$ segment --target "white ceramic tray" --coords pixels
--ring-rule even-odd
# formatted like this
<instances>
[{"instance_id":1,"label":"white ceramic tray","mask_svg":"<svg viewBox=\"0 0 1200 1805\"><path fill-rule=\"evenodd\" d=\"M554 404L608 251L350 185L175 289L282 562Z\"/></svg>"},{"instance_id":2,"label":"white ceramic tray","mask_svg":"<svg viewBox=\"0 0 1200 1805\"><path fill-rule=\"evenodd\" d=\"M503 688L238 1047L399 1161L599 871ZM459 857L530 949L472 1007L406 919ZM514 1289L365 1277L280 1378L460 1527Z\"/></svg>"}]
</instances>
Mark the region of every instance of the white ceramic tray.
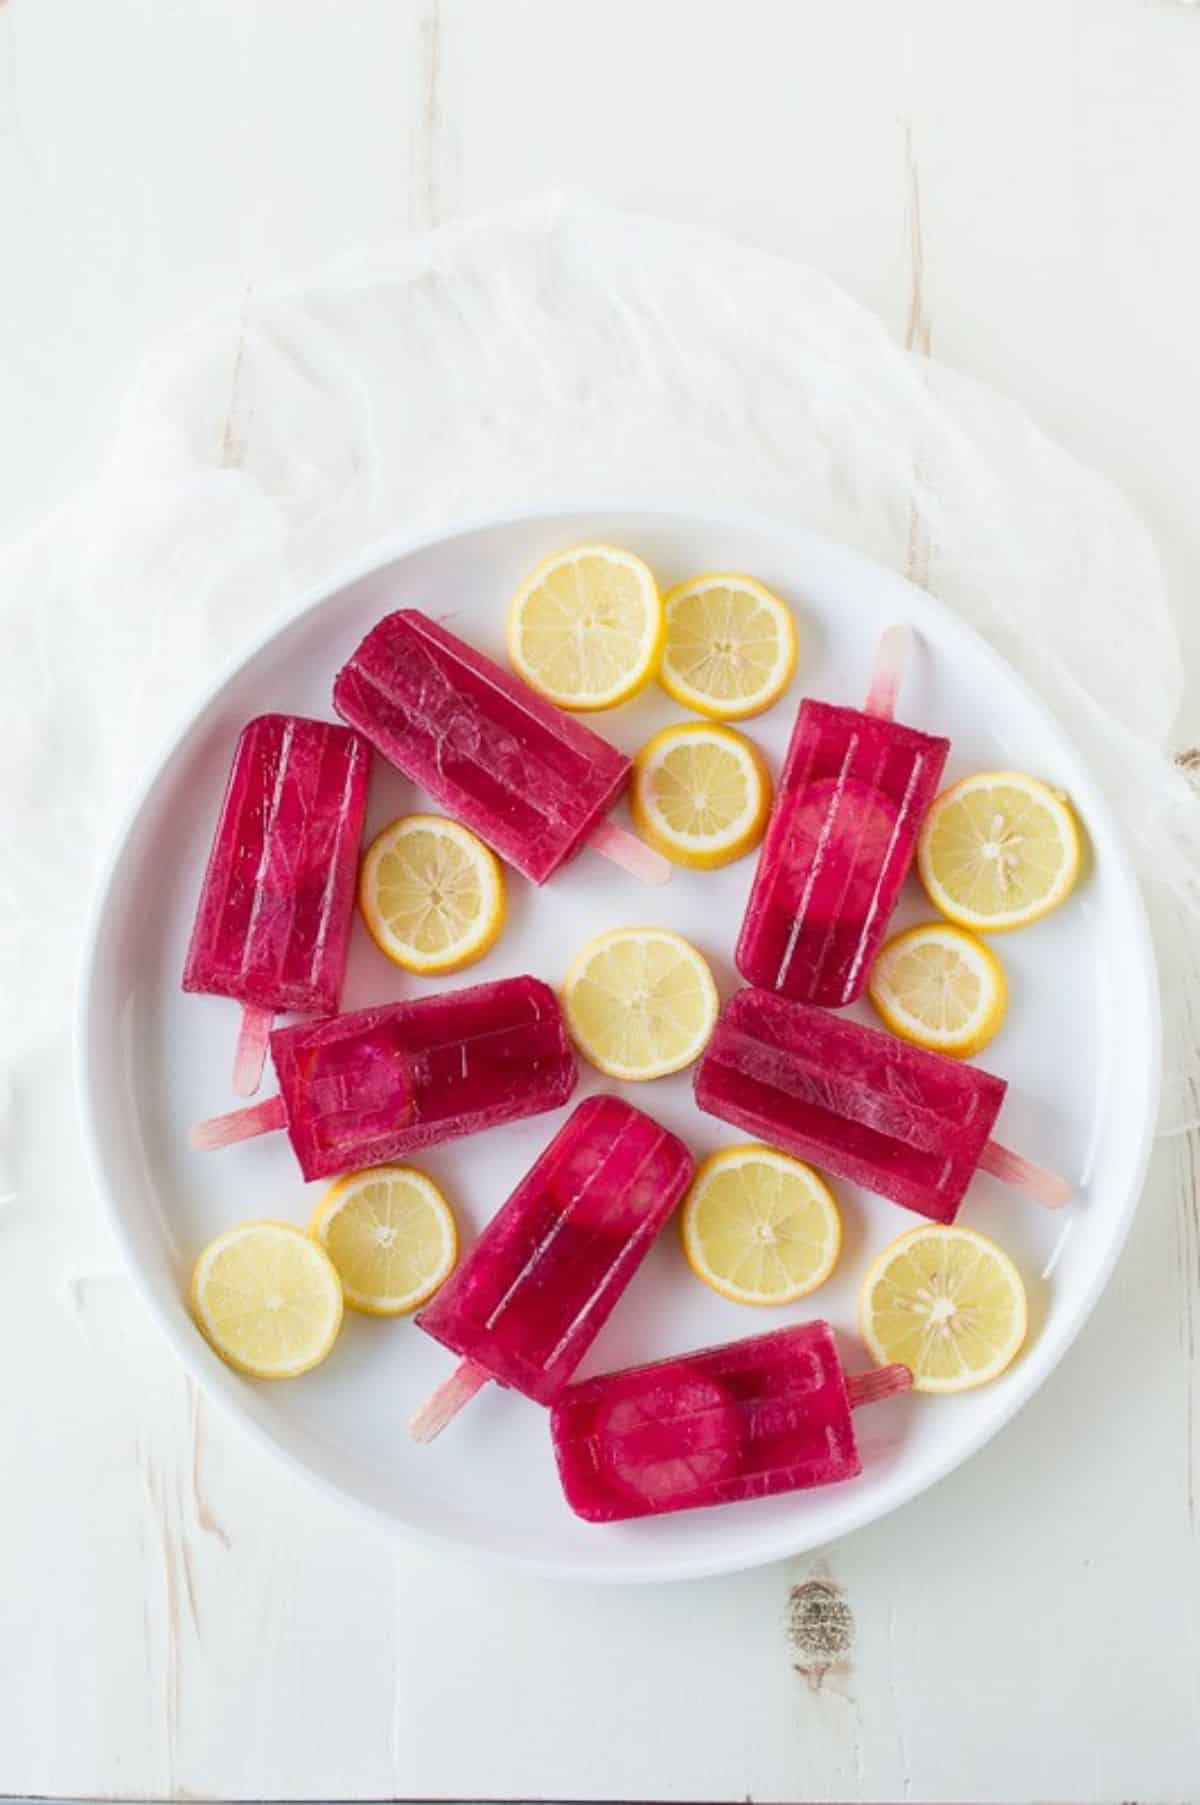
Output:
<instances>
[{"instance_id":1,"label":"white ceramic tray","mask_svg":"<svg viewBox=\"0 0 1200 1805\"><path fill-rule=\"evenodd\" d=\"M390 1528L573 1578L653 1581L729 1570L810 1549L890 1511L949 1472L992 1436L1045 1380L1093 1307L1120 1251L1138 1199L1156 1107L1160 1034L1153 957L1139 895L1110 813L1069 740L1002 660L931 597L848 551L775 524L606 507L471 525L430 542L393 544L296 612L229 672L169 746L132 810L101 882L85 952L78 1039L81 1112L95 1179L136 1282L175 1351L205 1391L285 1460ZM223 1227L260 1214L306 1220L322 1187L304 1185L282 1134L208 1155L189 1150L190 1123L236 1105L229 1081L237 1005L182 994L178 984L205 857L237 732L249 716L274 708L330 716L331 677L370 625L391 608L418 605L501 659L505 603L520 576L546 553L586 538L603 538L643 554L664 585L705 569L746 569L793 606L802 638L799 671L785 699L746 728L777 768L802 694L858 704L865 691L878 631L899 618L916 628L917 652L901 696L898 718L952 737L948 779L985 766L1025 768L1070 792L1092 849L1086 878L1069 905L1035 927L997 942L1012 983L1009 1021L980 1061L1011 1081L999 1128L1004 1142L1080 1181L1079 1200L1055 1216L982 1176L973 1181L961 1218L997 1239L1017 1260L1030 1291L1031 1321L1026 1352L997 1384L956 1398L902 1398L859 1415L864 1476L843 1486L622 1526L590 1527L572 1517L559 1493L544 1410L491 1386L432 1447L411 1444L405 1418L451 1367L450 1356L407 1321L348 1317L338 1345L321 1370L294 1382L260 1384L226 1370L192 1327L184 1296L195 1253ZM595 931L618 924L667 923L698 943L726 996L737 984L731 953L755 861L714 873L677 872L664 890L647 890L587 851L541 892L510 872L508 929L481 965L447 980L418 981L387 964L356 921L343 1000L347 1008L529 970L556 984L572 955ZM866 1363L854 1333L856 1287L873 1254L918 1218L840 1183L846 1237L835 1277L814 1297L773 1313L727 1304L693 1278L668 1227L592 1349L580 1376L824 1315L841 1331L848 1364ZM435 1150L422 1161L452 1200L468 1243L566 1116L559 1112ZM616 1087L683 1136L698 1156L741 1136L694 1109L689 1074L643 1086L613 1086L586 1067L579 1092ZM656 689L591 723L630 752L682 711ZM429 802L376 757L367 830ZM911 880L895 925L933 913ZM1103 1432L1102 1426L1070 1422L1064 1437Z\"/></svg>"}]
</instances>

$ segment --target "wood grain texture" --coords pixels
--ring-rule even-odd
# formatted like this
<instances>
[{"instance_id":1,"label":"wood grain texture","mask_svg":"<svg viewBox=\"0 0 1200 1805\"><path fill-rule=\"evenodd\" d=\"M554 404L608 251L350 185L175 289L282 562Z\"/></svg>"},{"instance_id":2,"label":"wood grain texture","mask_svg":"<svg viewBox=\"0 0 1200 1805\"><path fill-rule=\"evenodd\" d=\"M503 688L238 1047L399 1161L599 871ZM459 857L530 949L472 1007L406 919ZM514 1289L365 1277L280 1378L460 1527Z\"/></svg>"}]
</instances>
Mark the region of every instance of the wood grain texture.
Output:
<instances>
[{"instance_id":1,"label":"wood grain texture","mask_svg":"<svg viewBox=\"0 0 1200 1805\"><path fill-rule=\"evenodd\" d=\"M1129 1247L1107 1294L1063 1367L1002 1437L928 1496L818 1557L702 1585L640 1591L567 1589L389 1544L292 1479L198 1397L144 1316L96 1219L80 1166L62 1035L8 1111L5 1154L16 1194L0 1217L0 1338L10 1455L0 1493L0 1791L115 1797L634 1797L778 1800L1192 1800L1200 1770L1200 1129L1159 1146ZM601 9L541 0L369 0L147 7L141 0L8 0L0 15L0 178L9 220L3 306L18 444L0 505L13 529L51 505L95 460L117 399L145 345L195 311L346 251L556 183L717 227L824 267L909 344L991 381L1130 491L1157 534L1179 606L1193 688L1179 744L1200 740L1200 526L1192 492L1200 384L1200 247L1191 229L1200 152L1200 13L1136 0L1023 0L999 9L928 0L809 10L758 0L611 0ZM224 445L232 463L253 426L233 368Z\"/></svg>"},{"instance_id":2,"label":"wood grain texture","mask_svg":"<svg viewBox=\"0 0 1200 1805\"><path fill-rule=\"evenodd\" d=\"M456 139L445 108L444 25L440 0L433 0L417 19L416 89L415 93L409 219L414 231L422 231L443 223L453 207L449 192L456 159Z\"/></svg>"}]
</instances>

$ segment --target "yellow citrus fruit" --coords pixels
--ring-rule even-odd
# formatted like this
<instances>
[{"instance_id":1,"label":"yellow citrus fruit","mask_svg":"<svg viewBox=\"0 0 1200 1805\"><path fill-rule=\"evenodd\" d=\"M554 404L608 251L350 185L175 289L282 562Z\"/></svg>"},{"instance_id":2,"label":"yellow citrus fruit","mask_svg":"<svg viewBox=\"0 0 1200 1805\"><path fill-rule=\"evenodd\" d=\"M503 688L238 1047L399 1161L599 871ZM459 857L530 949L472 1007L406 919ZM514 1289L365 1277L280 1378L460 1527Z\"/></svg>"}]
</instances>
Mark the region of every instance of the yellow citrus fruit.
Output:
<instances>
[{"instance_id":1,"label":"yellow citrus fruit","mask_svg":"<svg viewBox=\"0 0 1200 1805\"><path fill-rule=\"evenodd\" d=\"M483 957L499 937L505 918L505 891L502 867L488 848L470 831L445 817L420 814L396 819L376 836L363 859L359 883L359 907L372 938L389 959L408 970L425 975L457 971Z\"/></svg>"},{"instance_id":2,"label":"yellow citrus fruit","mask_svg":"<svg viewBox=\"0 0 1200 1805\"><path fill-rule=\"evenodd\" d=\"M662 729L642 748L635 761L631 801L632 816L642 837L675 863L694 868L714 868L734 861L756 846L762 836L771 805L772 788L769 774L760 753L744 736L718 724L691 722Z\"/></svg>"},{"instance_id":3,"label":"yellow citrus fruit","mask_svg":"<svg viewBox=\"0 0 1200 1805\"><path fill-rule=\"evenodd\" d=\"M202 1250L192 1273L190 1303L197 1324L220 1357L237 1370L261 1378L291 1378L312 1369L328 1355L337 1337L343 1316L342 1287L330 1256L301 1229L283 1221L252 1221L226 1231Z\"/></svg>"},{"instance_id":4,"label":"yellow citrus fruit","mask_svg":"<svg viewBox=\"0 0 1200 1805\"><path fill-rule=\"evenodd\" d=\"M1062 903L1074 888L1081 866L1081 838L1076 818L1066 798L1033 777L1015 771L982 772L960 780L934 800L923 823L918 844L918 870L930 898L949 919L966 928L991 932L1008 931L1034 922Z\"/></svg>"},{"instance_id":5,"label":"yellow citrus fruit","mask_svg":"<svg viewBox=\"0 0 1200 1805\"><path fill-rule=\"evenodd\" d=\"M755 579L740 574L720 573L697 576L672 588L664 599L666 633L658 681L678 703L716 720L741 720L762 712L778 699L792 678L797 658L797 636L792 614L786 605Z\"/></svg>"},{"instance_id":6,"label":"yellow citrus fruit","mask_svg":"<svg viewBox=\"0 0 1200 1805\"><path fill-rule=\"evenodd\" d=\"M569 969L562 994L568 1026L580 1050L599 1069L612 1077L631 1081L648 1080L680 1070L697 1059L713 1032L719 1007L716 987L706 962L693 946L672 930L629 927L602 932L585 946Z\"/></svg>"},{"instance_id":7,"label":"yellow citrus fruit","mask_svg":"<svg viewBox=\"0 0 1200 1805\"><path fill-rule=\"evenodd\" d=\"M892 1032L922 1047L963 1058L974 1056L994 1038L1004 1021L1007 1007L1007 985L1002 965L990 948L962 929L939 921L909 928L888 940L877 955L868 980L868 997Z\"/></svg>"},{"instance_id":8,"label":"yellow citrus fruit","mask_svg":"<svg viewBox=\"0 0 1200 1805\"><path fill-rule=\"evenodd\" d=\"M811 1293L831 1275L841 1247L841 1222L835 1199L821 1177L809 1166L760 1143L725 1148L702 1161L682 1207L680 1229L685 1255L694 1274L731 1301L756 1305L785 1304Z\"/></svg>"},{"instance_id":9,"label":"yellow citrus fruit","mask_svg":"<svg viewBox=\"0 0 1200 1805\"><path fill-rule=\"evenodd\" d=\"M977 1232L957 1225L926 1224L902 1234L880 1254L865 1277L859 1296L859 1326L873 1357L879 1364L901 1363L911 1368L915 1389L928 1392L955 1392L970 1389L997 1377L1010 1364L1025 1340L1028 1308L1022 1279L1012 1261L999 1247Z\"/></svg>"},{"instance_id":10,"label":"yellow citrus fruit","mask_svg":"<svg viewBox=\"0 0 1200 1805\"><path fill-rule=\"evenodd\" d=\"M507 637L511 663L521 677L563 709L587 712L612 707L636 695L655 675L661 654L664 628L663 606L652 571L639 557L602 543L575 547L544 560L519 587L509 606Z\"/></svg>"},{"instance_id":11,"label":"yellow citrus fruit","mask_svg":"<svg viewBox=\"0 0 1200 1805\"><path fill-rule=\"evenodd\" d=\"M357 1310L378 1316L410 1313L430 1298L452 1271L457 1257L457 1233L453 1214L438 1187L420 1171L400 1164L360 1170L338 1179L319 1202L311 1223L311 1232L331 1257L340 1277L346 1303Z\"/></svg>"}]
</instances>

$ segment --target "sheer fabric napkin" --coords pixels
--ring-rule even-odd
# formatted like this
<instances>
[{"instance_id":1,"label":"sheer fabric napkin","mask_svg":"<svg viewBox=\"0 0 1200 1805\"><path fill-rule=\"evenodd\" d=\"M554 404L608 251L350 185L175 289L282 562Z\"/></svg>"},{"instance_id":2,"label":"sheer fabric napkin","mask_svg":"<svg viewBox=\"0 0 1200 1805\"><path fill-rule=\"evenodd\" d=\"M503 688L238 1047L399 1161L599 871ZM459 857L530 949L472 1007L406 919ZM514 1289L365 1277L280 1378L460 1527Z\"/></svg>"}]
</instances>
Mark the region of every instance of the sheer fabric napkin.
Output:
<instances>
[{"instance_id":1,"label":"sheer fabric napkin","mask_svg":"<svg viewBox=\"0 0 1200 1805\"><path fill-rule=\"evenodd\" d=\"M1 686L7 863L0 891L5 1070L0 1099L11 1190L34 1171L33 1078L66 1082L70 997L89 882L119 809L152 754L219 667L307 589L397 529L437 529L493 511L596 500L752 509L811 527L915 578L969 619L1036 687L1080 745L1118 812L1154 908L1168 1020L1164 1130L1180 1129L1197 1116L1181 1025L1200 993L1190 949L1200 897L1200 800L1166 751L1183 678L1155 548L1120 493L1051 444L1015 405L944 367L900 350L881 325L818 272L702 232L555 195L354 258L269 292L250 292L146 356L94 483L3 557Z\"/></svg>"}]
</instances>

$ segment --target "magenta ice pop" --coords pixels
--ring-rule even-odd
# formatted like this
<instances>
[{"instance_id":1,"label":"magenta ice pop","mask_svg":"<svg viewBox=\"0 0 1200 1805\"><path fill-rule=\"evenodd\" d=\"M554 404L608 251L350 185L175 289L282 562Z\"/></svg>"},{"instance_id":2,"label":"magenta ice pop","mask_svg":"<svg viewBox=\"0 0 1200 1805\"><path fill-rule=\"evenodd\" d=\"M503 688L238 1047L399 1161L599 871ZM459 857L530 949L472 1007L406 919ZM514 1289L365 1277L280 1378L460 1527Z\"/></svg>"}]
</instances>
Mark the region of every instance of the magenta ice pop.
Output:
<instances>
[{"instance_id":1,"label":"magenta ice pop","mask_svg":"<svg viewBox=\"0 0 1200 1805\"><path fill-rule=\"evenodd\" d=\"M608 1523L813 1488L852 1479L863 1470L851 1412L859 1406L911 1389L911 1374L905 1366L885 1367L846 1377L828 1323L817 1321L609 1374L568 1387L553 1409L550 1425L562 1489L573 1512L591 1523Z\"/></svg>"},{"instance_id":2,"label":"magenta ice pop","mask_svg":"<svg viewBox=\"0 0 1200 1805\"><path fill-rule=\"evenodd\" d=\"M975 1171L981 1168L1051 1207L1069 1200L1071 1189L1063 1180L995 1143L990 1137L1006 1093L1005 1081L981 1069L923 1049L847 1018L754 989L743 989L730 1000L696 1069L694 1087L698 1107L790 1153L934 1220L953 1222Z\"/></svg>"},{"instance_id":3,"label":"magenta ice pop","mask_svg":"<svg viewBox=\"0 0 1200 1805\"><path fill-rule=\"evenodd\" d=\"M838 1008L860 997L914 855L921 819L936 794L950 743L890 719L908 645L907 629L894 628L882 637L874 682L864 711L805 698L797 717L736 950L737 969L749 983L803 1002Z\"/></svg>"},{"instance_id":4,"label":"magenta ice pop","mask_svg":"<svg viewBox=\"0 0 1200 1805\"><path fill-rule=\"evenodd\" d=\"M629 783L632 762L599 735L551 704L533 689L419 611L406 608L387 616L367 635L334 681L334 705L339 715L366 738L376 750L533 882L542 885L587 843L648 882L665 882L671 868L659 854L607 817Z\"/></svg>"},{"instance_id":5,"label":"magenta ice pop","mask_svg":"<svg viewBox=\"0 0 1200 1805\"><path fill-rule=\"evenodd\" d=\"M184 969L183 990L230 997L243 1004L243 1026L235 1068L235 1088L243 1095L257 1090L272 1019L280 1011L327 1015L336 1010L345 967L371 751L360 735L336 724L273 713L251 721L240 734L211 850Z\"/></svg>"},{"instance_id":6,"label":"magenta ice pop","mask_svg":"<svg viewBox=\"0 0 1200 1805\"><path fill-rule=\"evenodd\" d=\"M562 1106L572 1093L579 1075L558 1002L548 985L530 976L520 976L281 1029L271 1034L271 1051L280 1087L279 1096L202 1124L193 1132L193 1145L210 1151L282 1127L287 1133L305 1179L312 1180L398 1159L423 1148Z\"/></svg>"},{"instance_id":7,"label":"magenta ice pop","mask_svg":"<svg viewBox=\"0 0 1200 1805\"><path fill-rule=\"evenodd\" d=\"M579 1105L488 1226L467 1258L416 1319L420 1327L460 1356L460 1365L414 1417L409 1429L417 1440L430 1441L486 1381L494 1380L548 1406L556 1401L690 1182L694 1164L685 1144L647 1115L614 1095L591 1096Z\"/></svg>"}]
</instances>

